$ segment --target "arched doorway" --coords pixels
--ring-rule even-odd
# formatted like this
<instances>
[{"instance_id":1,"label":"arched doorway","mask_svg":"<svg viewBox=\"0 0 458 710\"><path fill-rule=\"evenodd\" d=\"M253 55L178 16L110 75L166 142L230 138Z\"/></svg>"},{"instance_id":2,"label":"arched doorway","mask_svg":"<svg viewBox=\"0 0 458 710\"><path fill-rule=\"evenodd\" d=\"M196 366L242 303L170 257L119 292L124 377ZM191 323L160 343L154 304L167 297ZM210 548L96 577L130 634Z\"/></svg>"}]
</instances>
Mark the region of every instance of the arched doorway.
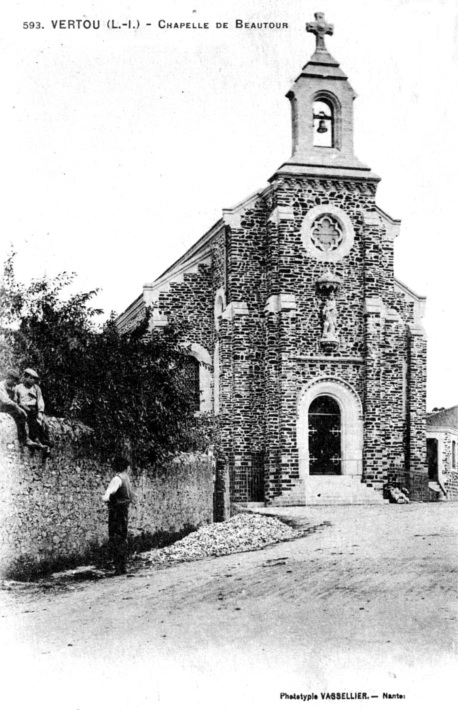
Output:
<instances>
[{"instance_id":1,"label":"arched doorway","mask_svg":"<svg viewBox=\"0 0 458 710\"><path fill-rule=\"evenodd\" d=\"M327 395L322 395L315 398L310 405L308 416L309 456L309 475L340 475L342 471L341 438L341 414L339 404L334 398Z\"/></svg>"},{"instance_id":2,"label":"arched doorway","mask_svg":"<svg viewBox=\"0 0 458 710\"><path fill-rule=\"evenodd\" d=\"M303 386L298 399L297 441L299 457L299 471L301 479L318 481L327 476L354 477L361 480L362 470L363 424L363 416L360 398L351 385L337 377L325 376L314 379Z\"/></svg>"}]
</instances>

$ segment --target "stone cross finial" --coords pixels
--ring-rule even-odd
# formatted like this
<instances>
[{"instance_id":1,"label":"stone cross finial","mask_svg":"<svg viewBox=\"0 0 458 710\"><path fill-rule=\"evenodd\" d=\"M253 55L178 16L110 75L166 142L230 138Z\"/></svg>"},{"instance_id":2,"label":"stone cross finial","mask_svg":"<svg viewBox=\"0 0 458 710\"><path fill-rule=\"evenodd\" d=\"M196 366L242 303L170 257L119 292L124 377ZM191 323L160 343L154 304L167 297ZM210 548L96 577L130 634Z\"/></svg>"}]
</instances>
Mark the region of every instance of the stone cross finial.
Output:
<instances>
[{"instance_id":1,"label":"stone cross finial","mask_svg":"<svg viewBox=\"0 0 458 710\"><path fill-rule=\"evenodd\" d=\"M316 51L326 51L325 40L325 34L333 35L334 26L326 22L324 13L320 12L314 13L315 22L306 23L306 31L315 34L316 38Z\"/></svg>"}]
</instances>

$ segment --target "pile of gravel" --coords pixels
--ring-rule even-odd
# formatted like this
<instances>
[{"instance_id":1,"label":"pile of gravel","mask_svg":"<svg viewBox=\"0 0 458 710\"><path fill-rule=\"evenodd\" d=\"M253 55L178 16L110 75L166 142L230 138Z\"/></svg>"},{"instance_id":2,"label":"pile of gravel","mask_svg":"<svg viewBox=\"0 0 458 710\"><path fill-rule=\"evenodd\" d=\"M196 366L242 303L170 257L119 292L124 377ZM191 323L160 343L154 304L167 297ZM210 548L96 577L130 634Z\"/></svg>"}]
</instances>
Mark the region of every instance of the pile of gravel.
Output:
<instances>
[{"instance_id":1,"label":"pile of gravel","mask_svg":"<svg viewBox=\"0 0 458 710\"><path fill-rule=\"evenodd\" d=\"M240 552L260 549L270 544L299 537L304 534L293 529L276 518L264 515L244 513L235 516L225 523L215 523L204 526L169 547L147 553L151 562L189 561L209 556L220 556Z\"/></svg>"}]
</instances>

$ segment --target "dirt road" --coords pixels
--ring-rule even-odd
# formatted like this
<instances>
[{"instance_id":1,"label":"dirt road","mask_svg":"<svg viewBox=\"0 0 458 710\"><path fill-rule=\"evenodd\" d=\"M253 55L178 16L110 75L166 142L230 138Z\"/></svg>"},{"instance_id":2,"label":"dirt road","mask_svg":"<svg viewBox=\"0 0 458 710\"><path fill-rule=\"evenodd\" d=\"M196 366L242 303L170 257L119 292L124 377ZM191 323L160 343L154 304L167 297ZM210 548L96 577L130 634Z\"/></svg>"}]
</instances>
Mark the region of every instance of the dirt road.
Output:
<instances>
[{"instance_id":1,"label":"dirt road","mask_svg":"<svg viewBox=\"0 0 458 710\"><path fill-rule=\"evenodd\" d=\"M129 577L77 583L62 590L21 589L1 592L2 697L9 700L3 707L72 710L91 710L95 708L278 708L301 696L319 696L302 702L329 707L338 700L322 698L321 693L347 693L346 704L383 707L390 702L403 708L455 707L454 680L456 676L458 523L458 504L420 504L408 506L366 506L294 509L287 512L297 525L329 523L308 536L259 551L178 564L164 569L144 569Z\"/></svg>"}]
</instances>

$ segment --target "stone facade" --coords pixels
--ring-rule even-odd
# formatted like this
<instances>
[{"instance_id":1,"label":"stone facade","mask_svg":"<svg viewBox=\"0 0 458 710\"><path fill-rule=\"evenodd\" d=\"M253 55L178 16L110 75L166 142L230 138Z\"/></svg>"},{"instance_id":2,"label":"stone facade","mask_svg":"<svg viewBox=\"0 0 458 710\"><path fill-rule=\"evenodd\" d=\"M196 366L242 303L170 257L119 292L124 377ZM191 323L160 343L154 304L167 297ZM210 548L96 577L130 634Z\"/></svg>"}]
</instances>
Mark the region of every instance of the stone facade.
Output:
<instances>
[{"instance_id":1,"label":"stone facade","mask_svg":"<svg viewBox=\"0 0 458 710\"><path fill-rule=\"evenodd\" d=\"M15 422L6 414L0 414L0 494L2 502L0 513L0 546L1 572L10 565L25 559L37 563L84 554L90 548L101 544L107 540L107 509L101 498L113 474L108 465L102 464L81 449L81 440L77 446L71 429L68 425L59 433L54 432L55 445L50 459L44 465L40 455L19 452ZM165 466L154 470L137 472L134 477L135 503L130 509L129 532L132 536L152 535L159 532L171 533L213 522L214 470L212 459L205 455L182 455Z\"/></svg>"},{"instance_id":2,"label":"stone facade","mask_svg":"<svg viewBox=\"0 0 458 710\"><path fill-rule=\"evenodd\" d=\"M382 502L381 489L390 476L408 476L418 498L427 496L426 441L426 343L421 321L425 301L395 279L393 268L394 241L401 225L376 205L378 177L354 155L352 106L355 94L345 74L323 44L328 26L321 13L307 28L317 36L317 49L287 94L292 106L293 154L269 179L269 185L231 209L223 210L223 218L157 281L144 287L143 295L118 318L118 327L128 329L147 304L153 307L152 326L157 327L178 315L188 317L194 326L192 347L200 346L199 363L211 363L212 375L202 385L201 403L212 402L216 426L215 446L219 471L229 471L232 502L262 501L269 505Z\"/></svg>"}]
</instances>

